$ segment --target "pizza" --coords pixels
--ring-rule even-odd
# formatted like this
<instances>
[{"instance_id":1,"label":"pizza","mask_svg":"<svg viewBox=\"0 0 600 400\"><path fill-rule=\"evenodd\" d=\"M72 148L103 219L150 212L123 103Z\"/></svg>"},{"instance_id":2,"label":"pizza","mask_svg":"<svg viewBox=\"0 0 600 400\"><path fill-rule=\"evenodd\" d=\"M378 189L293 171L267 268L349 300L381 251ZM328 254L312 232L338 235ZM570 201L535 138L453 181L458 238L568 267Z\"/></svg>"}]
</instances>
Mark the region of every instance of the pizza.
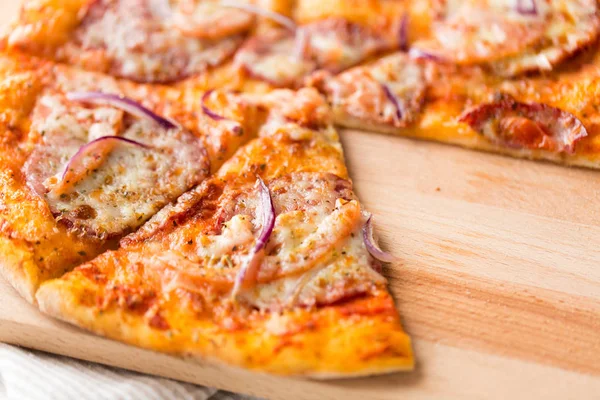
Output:
<instances>
[{"instance_id":1,"label":"pizza","mask_svg":"<svg viewBox=\"0 0 600 400\"><path fill-rule=\"evenodd\" d=\"M596 0L26 0L17 19L0 38L0 270L21 295L48 314L101 335L145 348L277 374L322 378L367 375L412 369L414 362L410 341L403 329L383 272L394 258L379 248L373 236L373 218L357 199L345 164L337 126L440 142L507 155L592 168L600 168L600 132L598 114L600 8Z\"/></svg>"},{"instance_id":2,"label":"pizza","mask_svg":"<svg viewBox=\"0 0 600 400\"><path fill-rule=\"evenodd\" d=\"M422 0L404 1L382 0L284 0L235 2L211 0L76 0L68 1L34 0L26 2L19 18L3 41L5 49L44 55L52 59L135 81L191 85L204 91L217 87L260 94L279 88L316 87L332 106L336 125L441 142L518 157L547 160L564 164L598 168L598 154L595 101L588 82L597 76L595 55L600 27L600 12L596 0L467 0ZM572 99L589 98L581 103Z\"/></svg>"},{"instance_id":3,"label":"pizza","mask_svg":"<svg viewBox=\"0 0 600 400\"><path fill-rule=\"evenodd\" d=\"M229 121L216 121L204 115L195 115L187 109L195 103L183 100L194 95L183 91L118 82L112 77L78 70L49 62L25 57L11 58L5 57L0 60L0 126L2 138L0 152L2 168L0 174L2 271L24 297L31 301L39 284L45 280L58 277L71 268L116 245L119 239L134 231L163 207L210 176L241 145L254 135L249 123L253 117L249 106L225 93L213 93L207 101L215 111L227 106Z\"/></svg>"},{"instance_id":4,"label":"pizza","mask_svg":"<svg viewBox=\"0 0 600 400\"><path fill-rule=\"evenodd\" d=\"M120 249L107 252L58 279L44 283L36 295L43 312L106 336L129 343L174 354L214 360L265 372L321 378L364 375L410 369L413 363L410 341L402 329L378 259L388 260L375 246L371 238L370 216L361 206L352 189L337 134L328 123L327 106L315 90L304 89L296 93L286 90L273 92L255 101L269 111L256 139L241 148L216 174L163 209L138 231L122 239Z\"/></svg>"}]
</instances>

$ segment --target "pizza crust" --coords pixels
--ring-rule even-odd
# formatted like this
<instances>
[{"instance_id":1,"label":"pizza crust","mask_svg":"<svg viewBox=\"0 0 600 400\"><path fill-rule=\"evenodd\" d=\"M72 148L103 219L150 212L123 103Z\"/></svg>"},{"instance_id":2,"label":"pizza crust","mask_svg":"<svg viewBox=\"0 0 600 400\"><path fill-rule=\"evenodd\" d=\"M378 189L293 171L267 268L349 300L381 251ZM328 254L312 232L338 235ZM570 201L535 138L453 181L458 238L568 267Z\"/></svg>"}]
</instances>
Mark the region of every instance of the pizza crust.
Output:
<instances>
[{"instance_id":1,"label":"pizza crust","mask_svg":"<svg viewBox=\"0 0 600 400\"><path fill-rule=\"evenodd\" d=\"M443 133L435 129L429 129L425 130L418 127L414 127L400 130L391 126L373 124L353 117L338 110L335 114L335 123L342 127L364 131L381 133L391 135L456 145L464 148L536 161L545 161L568 166L600 169L600 155L588 154L584 155L572 154L559 154L541 150L513 149L491 143L484 137L468 129L445 127Z\"/></svg>"},{"instance_id":2,"label":"pizza crust","mask_svg":"<svg viewBox=\"0 0 600 400\"><path fill-rule=\"evenodd\" d=\"M32 260L32 254L25 249L19 248L14 242L7 238L0 237L0 254L2 254L0 261L0 273L17 292L27 301L33 305L35 302L35 294L39 284L37 273L40 267Z\"/></svg>"},{"instance_id":3,"label":"pizza crust","mask_svg":"<svg viewBox=\"0 0 600 400\"><path fill-rule=\"evenodd\" d=\"M207 339L194 343L193 337L184 332L169 339L170 334L150 328L142 318L119 310L105 311L99 314L92 309L79 303L82 293L89 295L89 288L80 287L77 282L58 280L43 284L36 296L41 312L99 335L151 350L165 352L202 363L218 364L281 375L321 379L350 378L413 370L414 366L410 338L402 332L390 332L389 323L376 319L369 319L354 325L348 320L336 320L339 329L330 326L303 334L297 334L285 339L264 335L261 328L244 332L244 342L236 340L237 333L214 334L214 340L219 340L219 347L210 346ZM365 344L382 334L392 335L396 350L401 352L361 360L355 356ZM274 356L253 361L252 356L258 351ZM243 342L260 344L260 348L246 346ZM284 346L285 350L273 354L271 350Z\"/></svg>"}]
</instances>

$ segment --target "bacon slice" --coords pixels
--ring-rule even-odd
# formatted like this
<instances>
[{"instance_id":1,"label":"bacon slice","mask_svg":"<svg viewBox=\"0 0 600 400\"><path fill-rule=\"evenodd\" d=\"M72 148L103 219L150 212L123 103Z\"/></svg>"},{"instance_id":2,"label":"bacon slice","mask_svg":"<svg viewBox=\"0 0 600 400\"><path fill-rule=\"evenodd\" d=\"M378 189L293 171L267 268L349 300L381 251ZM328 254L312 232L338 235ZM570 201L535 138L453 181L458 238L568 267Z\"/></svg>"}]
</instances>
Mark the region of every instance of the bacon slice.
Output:
<instances>
[{"instance_id":1,"label":"bacon slice","mask_svg":"<svg viewBox=\"0 0 600 400\"><path fill-rule=\"evenodd\" d=\"M459 121L469 124L472 128L496 144L517 149L543 150L555 153L573 153L577 142L588 135L587 131L580 120L570 113L560 109L539 103L522 103L508 97L495 102L481 105L467 111L460 117Z\"/></svg>"}]
</instances>

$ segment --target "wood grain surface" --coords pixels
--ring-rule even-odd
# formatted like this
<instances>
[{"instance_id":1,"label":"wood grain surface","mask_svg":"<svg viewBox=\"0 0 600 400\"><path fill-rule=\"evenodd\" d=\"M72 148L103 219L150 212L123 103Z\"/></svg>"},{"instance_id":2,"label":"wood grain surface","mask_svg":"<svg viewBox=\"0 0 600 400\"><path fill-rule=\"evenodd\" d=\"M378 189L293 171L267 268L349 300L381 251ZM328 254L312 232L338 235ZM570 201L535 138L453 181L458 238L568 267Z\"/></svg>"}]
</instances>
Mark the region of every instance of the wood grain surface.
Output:
<instances>
[{"instance_id":1,"label":"wood grain surface","mask_svg":"<svg viewBox=\"0 0 600 400\"><path fill-rule=\"evenodd\" d=\"M274 399L349 399L600 399L600 189L600 172L574 169L480 153L442 145L347 130L342 135L352 178L364 205L376 215L376 228L383 245L403 261L386 269L405 327L414 338L417 367L415 372L351 380L320 382L260 375L226 367L197 364L106 340L45 317L20 298L6 283L0 280L0 341L120 367ZM0 0L3 18L10 16L17 2Z\"/></svg>"}]
</instances>

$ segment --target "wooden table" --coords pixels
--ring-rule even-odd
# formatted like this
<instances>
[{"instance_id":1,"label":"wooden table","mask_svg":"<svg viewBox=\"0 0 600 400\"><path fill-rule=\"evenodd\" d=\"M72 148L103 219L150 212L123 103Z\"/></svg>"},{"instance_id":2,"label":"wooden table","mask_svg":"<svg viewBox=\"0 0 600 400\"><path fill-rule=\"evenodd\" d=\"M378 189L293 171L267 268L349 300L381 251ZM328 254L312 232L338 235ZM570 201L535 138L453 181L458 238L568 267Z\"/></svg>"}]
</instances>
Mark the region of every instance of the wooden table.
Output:
<instances>
[{"instance_id":1,"label":"wooden table","mask_svg":"<svg viewBox=\"0 0 600 400\"><path fill-rule=\"evenodd\" d=\"M318 382L261 375L230 368L196 364L106 340L45 317L19 298L7 284L0 280L0 341L120 367L274 399L343 399L347 400L408 399L588 399L600 397L600 172L567 168L463 150L459 148L359 132L343 132L343 140L353 180L366 207L376 215L376 227L384 245L403 260L386 271L405 326L414 339L418 367L411 373L342 381ZM0 1L4 19L17 8L14 1Z\"/></svg>"}]
</instances>

